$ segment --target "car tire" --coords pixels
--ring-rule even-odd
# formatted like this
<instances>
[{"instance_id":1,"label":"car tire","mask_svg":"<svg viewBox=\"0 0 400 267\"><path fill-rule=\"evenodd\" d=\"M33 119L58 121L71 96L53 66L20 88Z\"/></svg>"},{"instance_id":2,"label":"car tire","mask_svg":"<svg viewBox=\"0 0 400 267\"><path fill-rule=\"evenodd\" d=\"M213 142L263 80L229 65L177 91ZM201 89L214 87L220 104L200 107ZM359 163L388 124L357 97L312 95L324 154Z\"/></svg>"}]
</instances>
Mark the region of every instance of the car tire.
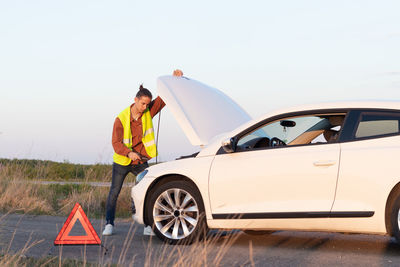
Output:
<instances>
[{"instance_id":1,"label":"car tire","mask_svg":"<svg viewBox=\"0 0 400 267\"><path fill-rule=\"evenodd\" d=\"M391 228L391 235L394 236L397 242L400 243L400 194L398 194L395 199L392 203L391 208L390 218Z\"/></svg>"},{"instance_id":2,"label":"car tire","mask_svg":"<svg viewBox=\"0 0 400 267\"><path fill-rule=\"evenodd\" d=\"M243 230L244 233L250 235L254 236L265 235L274 233L276 231L268 230L270 231L266 230Z\"/></svg>"},{"instance_id":3,"label":"car tire","mask_svg":"<svg viewBox=\"0 0 400 267\"><path fill-rule=\"evenodd\" d=\"M155 234L162 240L171 244L188 244L201 239L206 235L207 229L204 205L200 194L197 188L192 184L186 181L170 181L155 187L150 194L149 202L146 206L148 218L148 222L152 227Z\"/></svg>"}]
</instances>

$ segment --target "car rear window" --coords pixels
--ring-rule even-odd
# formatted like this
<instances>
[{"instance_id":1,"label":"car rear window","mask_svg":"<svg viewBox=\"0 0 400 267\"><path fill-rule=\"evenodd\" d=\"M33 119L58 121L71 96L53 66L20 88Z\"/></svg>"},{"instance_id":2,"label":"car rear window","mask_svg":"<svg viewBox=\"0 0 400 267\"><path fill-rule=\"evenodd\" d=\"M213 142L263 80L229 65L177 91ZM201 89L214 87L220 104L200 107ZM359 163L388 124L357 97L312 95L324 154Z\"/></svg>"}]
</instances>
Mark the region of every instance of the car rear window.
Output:
<instances>
[{"instance_id":1,"label":"car rear window","mask_svg":"<svg viewBox=\"0 0 400 267\"><path fill-rule=\"evenodd\" d=\"M361 138L386 135L395 134L400 132L399 128L400 122L400 114L394 113L362 113L358 126L355 133L355 138Z\"/></svg>"}]
</instances>

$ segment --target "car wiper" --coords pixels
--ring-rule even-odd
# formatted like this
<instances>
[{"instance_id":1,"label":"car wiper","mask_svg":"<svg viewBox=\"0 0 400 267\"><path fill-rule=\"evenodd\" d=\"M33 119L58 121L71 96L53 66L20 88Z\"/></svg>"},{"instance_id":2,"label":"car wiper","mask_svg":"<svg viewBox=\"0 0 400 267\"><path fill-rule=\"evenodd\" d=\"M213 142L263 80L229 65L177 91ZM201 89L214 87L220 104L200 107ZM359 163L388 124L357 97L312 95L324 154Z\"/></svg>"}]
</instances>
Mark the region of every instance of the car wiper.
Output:
<instances>
[{"instance_id":1,"label":"car wiper","mask_svg":"<svg viewBox=\"0 0 400 267\"><path fill-rule=\"evenodd\" d=\"M197 152L193 154L179 157L180 158L176 158L176 160L178 160L188 158L192 158L196 157L199 153L201 151Z\"/></svg>"}]
</instances>

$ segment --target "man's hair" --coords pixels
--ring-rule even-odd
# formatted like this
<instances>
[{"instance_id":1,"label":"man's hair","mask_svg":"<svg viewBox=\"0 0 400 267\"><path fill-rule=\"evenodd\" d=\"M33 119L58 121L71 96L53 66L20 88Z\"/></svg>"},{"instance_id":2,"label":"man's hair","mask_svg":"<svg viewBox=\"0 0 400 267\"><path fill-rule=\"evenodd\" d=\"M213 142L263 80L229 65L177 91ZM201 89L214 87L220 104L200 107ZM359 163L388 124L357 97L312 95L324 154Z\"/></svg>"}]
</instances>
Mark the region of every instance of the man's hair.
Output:
<instances>
[{"instance_id":1,"label":"man's hair","mask_svg":"<svg viewBox=\"0 0 400 267\"><path fill-rule=\"evenodd\" d=\"M143 96L150 97L148 98L152 99L152 95L150 91L146 88L143 87L143 84L141 84L139 88L139 90L136 95L137 98L139 98Z\"/></svg>"}]
</instances>

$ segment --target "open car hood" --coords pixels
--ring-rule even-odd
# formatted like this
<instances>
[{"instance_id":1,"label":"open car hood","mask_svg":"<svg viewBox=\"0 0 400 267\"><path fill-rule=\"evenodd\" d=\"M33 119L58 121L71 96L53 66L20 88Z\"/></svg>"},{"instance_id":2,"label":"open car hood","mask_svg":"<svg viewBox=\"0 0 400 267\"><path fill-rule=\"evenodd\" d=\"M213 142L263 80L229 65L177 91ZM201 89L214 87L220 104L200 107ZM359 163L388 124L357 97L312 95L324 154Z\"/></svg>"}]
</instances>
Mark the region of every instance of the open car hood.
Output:
<instances>
[{"instance_id":1,"label":"open car hood","mask_svg":"<svg viewBox=\"0 0 400 267\"><path fill-rule=\"evenodd\" d=\"M240 106L229 97L217 89L204 84L200 82L186 77L162 76L157 81L158 93L168 107L188 138L192 145L207 145L212 138L217 135L222 133L231 131L242 124L249 121L251 118Z\"/></svg>"}]
</instances>

